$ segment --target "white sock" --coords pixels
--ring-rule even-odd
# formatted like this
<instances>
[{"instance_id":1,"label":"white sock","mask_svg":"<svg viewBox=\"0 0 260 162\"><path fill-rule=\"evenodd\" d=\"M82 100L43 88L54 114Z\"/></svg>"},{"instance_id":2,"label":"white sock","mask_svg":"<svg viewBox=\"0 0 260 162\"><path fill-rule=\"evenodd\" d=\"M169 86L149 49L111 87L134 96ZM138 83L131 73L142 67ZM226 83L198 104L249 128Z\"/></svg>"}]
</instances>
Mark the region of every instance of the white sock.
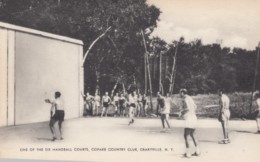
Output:
<instances>
[{"instance_id":1,"label":"white sock","mask_svg":"<svg viewBox=\"0 0 260 162\"><path fill-rule=\"evenodd\" d=\"M196 153L199 154L200 154L200 150L198 146L196 148Z\"/></svg>"}]
</instances>

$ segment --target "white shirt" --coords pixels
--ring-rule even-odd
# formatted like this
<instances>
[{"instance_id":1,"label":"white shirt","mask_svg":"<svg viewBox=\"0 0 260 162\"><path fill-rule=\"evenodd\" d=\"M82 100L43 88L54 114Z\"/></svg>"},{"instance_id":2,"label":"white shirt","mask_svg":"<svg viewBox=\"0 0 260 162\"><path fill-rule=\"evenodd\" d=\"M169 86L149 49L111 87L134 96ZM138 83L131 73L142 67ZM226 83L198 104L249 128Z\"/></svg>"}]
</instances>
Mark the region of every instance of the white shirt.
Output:
<instances>
[{"instance_id":1,"label":"white shirt","mask_svg":"<svg viewBox=\"0 0 260 162\"><path fill-rule=\"evenodd\" d=\"M113 99L115 102L119 100L119 96L114 96Z\"/></svg>"},{"instance_id":2,"label":"white shirt","mask_svg":"<svg viewBox=\"0 0 260 162\"><path fill-rule=\"evenodd\" d=\"M187 115L190 114L195 114L195 112L197 108L197 106L194 101L190 96L186 95L185 99L184 100L184 110L188 110Z\"/></svg>"},{"instance_id":3,"label":"white shirt","mask_svg":"<svg viewBox=\"0 0 260 162\"><path fill-rule=\"evenodd\" d=\"M130 94L128 98L128 102L131 104L136 102L134 97Z\"/></svg>"},{"instance_id":4,"label":"white shirt","mask_svg":"<svg viewBox=\"0 0 260 162\"><path fill-rule=\"evenodd\" d=\"M168 99L164 98L163 97L164 102L164 106L161 111L162 114L169 114L170 112L170 103Z\"/></svg>"},{"instance_id":5,"label":"white shirt","mask_svg":"<svg viewBox=\"0 0 260 162\"><path fill-rule=\"evenodd\" d=\"M259 97L256 101L256 102L258 106L258 110L260 110L260 99Z\"/></svg>"},{"instance_id":6,"label":"white shirt","mask_svg":"<svg viewBox=\"0 0 260 162\"><path fill-rule=\"evenodd\" d=\"M230 102L229 98L224 94L223 93L221 97L220 98L220 102L219 100L220 104L220 109L223 110L229 110Z\"/></svg>"},{"instance_id":7,"label":"white shirt","mask_svg":"<svg viewBox=\"0 0 260 162\"><path fill-rule=\"evenodd\" d=\"M100 96L99 95L95 95L94 99L96 102L100 102Z\"/></svg>"},{"instance_id":8,"label":"white shirt","mask_svg":"<svg viewBox=\"0 0 260 162\"><path fill-rule=\"evenodd\" d=\"M56 111L54 110L64 110L64 105L63 101L59 98L56 99L52 102L52 106L51 111L54 112Z\"/></svg>"}]
</instances>

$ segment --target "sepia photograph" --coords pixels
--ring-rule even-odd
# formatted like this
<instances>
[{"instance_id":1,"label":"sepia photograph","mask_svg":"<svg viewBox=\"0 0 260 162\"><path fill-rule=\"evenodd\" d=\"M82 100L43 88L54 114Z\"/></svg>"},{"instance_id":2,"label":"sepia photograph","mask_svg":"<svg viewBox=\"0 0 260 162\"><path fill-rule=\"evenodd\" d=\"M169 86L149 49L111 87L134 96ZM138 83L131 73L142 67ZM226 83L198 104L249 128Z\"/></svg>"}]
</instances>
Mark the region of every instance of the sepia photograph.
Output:
<instances>
[{"instance_id":1,"label":"sepia photograph","mask_svg":"<svg viewBox=\"0 0 260 162\"><path fill-rule=\"evenodd\" d=\"M260 0L95 0L0 0L0 161L11 160L23 161L40 160L54 161L145 162L221 162L255 162L259 160L260 135Z\"/></svg>"}]
</instances>

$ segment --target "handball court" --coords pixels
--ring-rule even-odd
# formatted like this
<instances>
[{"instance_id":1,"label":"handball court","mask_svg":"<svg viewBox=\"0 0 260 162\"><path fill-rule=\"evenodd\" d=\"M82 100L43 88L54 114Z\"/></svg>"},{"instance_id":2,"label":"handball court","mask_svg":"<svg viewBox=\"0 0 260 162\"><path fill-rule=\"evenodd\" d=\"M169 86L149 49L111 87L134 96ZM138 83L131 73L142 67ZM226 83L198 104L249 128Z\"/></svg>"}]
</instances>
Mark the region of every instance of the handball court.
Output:
<instances>
[{"instance_id":1,"label":"handball court","mask_svg":"<svg viewBox=\"0 0 260 162\"><path fill-rule=\"evenodd\" d=\"M144 119L144 118L136 119L134 125L128 126L128 118L102 117L88 117L84 118L65 120L63 124L63 134L64 140L51 141L52 137L47 122L7 127L0 128L0 142L1 146L0 153L0 158L25 159L57 160L68 161L127 161L162 161L166 162L171 161L204 161L227 162L231 161L242 162L255 162L259 155L260 141L260 134L256 134L256 123L252 120L245 121L235 120L230 121L230 132L231 144L217 144L223 137L221 127L219 122L215 119L199 119L196 135L200 145L201 153L199 157L193 156L189 159L182 157L185 150L183 135L183 131L184 121L174 118L170 119L171 129L166 132L162 131L161 122L159 118Z\"/></svg>"}]
</instances>

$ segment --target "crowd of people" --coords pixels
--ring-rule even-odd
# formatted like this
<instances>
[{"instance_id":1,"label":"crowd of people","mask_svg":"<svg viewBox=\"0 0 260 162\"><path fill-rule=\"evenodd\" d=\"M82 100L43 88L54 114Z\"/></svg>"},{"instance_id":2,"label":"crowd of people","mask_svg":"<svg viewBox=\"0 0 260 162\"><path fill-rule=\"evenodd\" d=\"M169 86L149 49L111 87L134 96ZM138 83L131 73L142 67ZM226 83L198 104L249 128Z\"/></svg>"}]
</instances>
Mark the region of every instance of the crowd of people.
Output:
<instances>
[{"instance_id":1,"label":"crowd of people","mask_svg":"<svg viewBox=\"0 0 260 162\"><path fill-rule=\"evenodd\" d=\"M149 103L147 96L136 93L136 90L131 93L127 94L121 93L122 94L117 93L111 97L109 96L108 92L105 92L105 95L101 98L97 92L93 97L87 91L86 95L82 94L84 98L85 102L85 110L92 115L99 115L99 109L102 109L100 117L107 116L108 112L108 107L113 104L114 110L114 116L129 116L129 121L128 125L135 123L135 117L147 116L148 107ZM188 95L188 91L185 89L181 89L179 93L182 100L182 105L180 108L180 113L179 117L185 120L184 131L184 136L186 151L184 155L185 157L198 156L200 155L200 150L195 136L195 132L197 125L197 117L196 112L197 106L192 97ZM221 124L224 138L218 143L226 144L230 143L228 125L230 117L230 100L228 96L224 94L223 90L218 90L219 100L219 114L218 119ZM64 106L62 100L60 99L61 93L59 92L55 92L55 99L52 101L48 99L44 100L52 105L51 110L51 115L50 122L49 126L53 136L53 141L57 140L54 129L54 125L58 120L59 129L61 136L61 140L63 139L61 130L64 117ZM169 117L171 106L171 98L168 93L165 97L159 91L157 94L157 116L160 115L162 126L164 131L171 128L169 121ZM255 112L255 116L257 125L257 133L260 133L260 93L257 91L254 95L258 107ZM190 146L189 142L188 137L192 137L191 138L195 147L195 152L190 153ZM165 127L165 123L167 124L167 128Z\"/></svg>"},{"instance_id":2,"label":"crowd of people","mask_svg":"<svg viewBox=\"0 0 260 162\"><path fill-rule=\"evenodd\" d=\"M136 93L136 91L132 91L134 92L128 94L126 93L115 93L115 95L111 96L109 96L108 92L105 92L103 96L101 97L97 91L94 96L90 95L88 91L85 95L83 93L82 95L84 99L84 111L83 116L88 116L86 115L95 116L100 115L100 117L103 117L108 115L108 111L110 107L111 108L112 114L113 116L118 117L128 117L131 115L133 115L137 117L143 117L147 116L147 110L149 105L148 101L149 103L148 97L144 94Z\"/></svg>"}]
</instances>

